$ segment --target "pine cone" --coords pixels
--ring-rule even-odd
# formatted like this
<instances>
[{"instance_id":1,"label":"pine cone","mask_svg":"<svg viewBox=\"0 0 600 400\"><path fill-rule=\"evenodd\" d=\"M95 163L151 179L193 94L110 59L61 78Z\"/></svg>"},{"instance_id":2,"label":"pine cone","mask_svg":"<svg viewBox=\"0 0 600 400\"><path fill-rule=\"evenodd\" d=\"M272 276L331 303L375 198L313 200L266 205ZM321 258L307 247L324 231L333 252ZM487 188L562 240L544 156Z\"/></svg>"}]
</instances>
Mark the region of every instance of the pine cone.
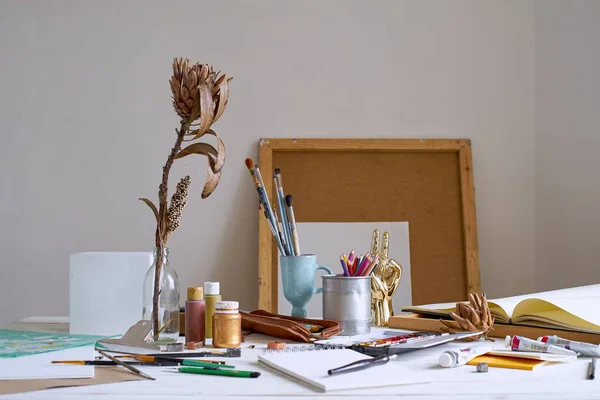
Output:
<instances>
[{"instance_id":1,"label":"pine cone","mask_svg":"<svg viewBox=\"0 0 600 400\"><path fill-rule=\"evenodd\" d=\"M483 335L467 339L474 340L482 336L487 340L494 341L488 337L488 333L493 329L494 319L491 315L485 294L470 294L468 295L470 303L460 302L456 304L456 313L451 313L452 321L444 320L440 320L445 326L441 329L446 332L452 333L468 331L482 331Z\"/></svg>"}]
</instances>

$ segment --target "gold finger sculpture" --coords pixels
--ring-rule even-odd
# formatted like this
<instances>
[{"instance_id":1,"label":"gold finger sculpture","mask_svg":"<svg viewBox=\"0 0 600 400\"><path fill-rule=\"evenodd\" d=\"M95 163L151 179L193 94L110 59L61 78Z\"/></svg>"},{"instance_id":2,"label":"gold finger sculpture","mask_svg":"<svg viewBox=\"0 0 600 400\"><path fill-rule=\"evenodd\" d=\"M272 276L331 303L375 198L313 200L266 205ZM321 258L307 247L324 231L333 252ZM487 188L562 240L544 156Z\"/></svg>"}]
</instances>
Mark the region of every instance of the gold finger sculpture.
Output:
<instances>
[{"instance_id":1,"label":"gold finger sculpture","mask_svg":"<svg viewBox=\"0 0 600 400\"><path fill-rule=\"evenodd\" d=\"M370 250L372 255L379 255L379 261L377 267L373 270L371 282L371 294L372 324L376 326L386 326L393 313L392 298L399 285L402 275L402 266L396 261L389 257L389 234L387 231L383 233L382 243L380 249L380 231L376 228L372 234L371 245Z\"/></svg>"}]
</instances>

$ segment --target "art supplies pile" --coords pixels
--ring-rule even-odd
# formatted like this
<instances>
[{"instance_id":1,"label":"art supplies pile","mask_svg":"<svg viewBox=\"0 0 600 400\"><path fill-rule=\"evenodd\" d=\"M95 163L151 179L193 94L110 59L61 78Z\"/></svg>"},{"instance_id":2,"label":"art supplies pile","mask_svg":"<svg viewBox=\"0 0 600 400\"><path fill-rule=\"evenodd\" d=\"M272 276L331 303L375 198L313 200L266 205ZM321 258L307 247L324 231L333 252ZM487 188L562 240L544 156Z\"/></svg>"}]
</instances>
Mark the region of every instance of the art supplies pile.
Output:
<instances>
[{"instance_id":1,"label":"art supplies pile","mask_svg":"<svg viewBox=\"0 0 600 400\"><path fill-rule=\"evenodd\" d=\"M259 198L259 207L263 208L265 217L267 220L271 231L277 243L280 253L284 255L292 256L301 254L293 207L293 198L291 194L286 195L283 189L281 172L278 168L273 175L273 179L275 187L275 196L277 200L277 208L279 211L279 218L270 202L259 167L255 165L252 159L246 158L245 162L255 184Z\"/></svg>"}]
</instances>

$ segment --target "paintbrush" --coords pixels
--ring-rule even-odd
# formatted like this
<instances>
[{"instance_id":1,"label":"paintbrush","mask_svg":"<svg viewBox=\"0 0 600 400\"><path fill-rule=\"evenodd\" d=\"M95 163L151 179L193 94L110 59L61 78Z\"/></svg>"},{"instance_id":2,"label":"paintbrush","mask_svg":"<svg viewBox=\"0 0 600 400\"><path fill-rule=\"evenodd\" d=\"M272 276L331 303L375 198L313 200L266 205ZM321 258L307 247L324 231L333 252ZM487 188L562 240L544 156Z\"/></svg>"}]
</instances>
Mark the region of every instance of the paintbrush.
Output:
<instances>
[{"instance_id":1,"label":"paintbrush","mask_svg":"<svg viewBox=\"0 0 600 400\"><path fill-rule=\"evenodd\" d=\"M156 379L148 375L134 367L109 355L103 351L102 350L98 350L99 353L103 356L110 359L112 361L119 365L124 367L124 368L128 369L136 374L145 378L149 380L154 380Z\"/></svg>"},{"instance_id":2,"label":"paintbrush","mask_svg":"<svg viewBox=\"0 0 600 400\"><path fill-rule=\"evenodd\" d=\"M283 191L281 185L280 174L279 176L280 171L277 167L273 176L273 180L274 182L278 208L281 221L281 230L285 239L286 245L287 250L289 255L296 255L293 248L291 234L287 217L285 210L285 203Z\"/></svg>"},{"instance_id":3,"label":"paintbrush","mask_svg":"<svg viewBox=\"0 0 600 400\"><path fill-rule=\"evenodd\" d=\"M299 239L297 229L294 212L293 207L293 198L291 194L289 194L285 197L285 201L287 206L287 213L292 240L294 251L297 256L301 254L300 250Z\"/></svg>"},{"instance_id":4,"label":"paintbrush","mask_svg":"<svg viewBox=\"0 0 600 400\"><path fill-rule=\"evenodd\" d=\"M286 212L285 211L285 197L283 188L282 183L282 179L281 170L278 168L276 168L273 177L275 184L276 192L278 200L282 222L284 234L290 251L290 255L297 255L294 251L293 245L293 241L290 227Z\"/></svg>"},{"instance_id":5,"label":"paintbrush","mask_svg":"<svg viewBox=\"0 0 600 400\"><path fill-rule=\"evenodd\" d=\"M255 167L253 160L249 158L246 158L245 162L248 169L255 184L257 192L259 196L259 200L264 210L264 214L267 220L272 233L276 240L280 251L285 255L285 248L280 238L275 217L262 181L258 167Z\"/></svg>"},{"instance_id":6,"label":"paintbrush","mask_svg":"<svg viewBox=\"0 0 600 400\"><path fill-rule=\"evenodd\" d=\"M51 361L52 364L79 365L109 366L121 365L111 360L60 360L58 361ZM175 360L157 360L152 362L139 361L127 362L127 365L150 366L176 366L182 364Z\"/></svg>"}]
</instances>

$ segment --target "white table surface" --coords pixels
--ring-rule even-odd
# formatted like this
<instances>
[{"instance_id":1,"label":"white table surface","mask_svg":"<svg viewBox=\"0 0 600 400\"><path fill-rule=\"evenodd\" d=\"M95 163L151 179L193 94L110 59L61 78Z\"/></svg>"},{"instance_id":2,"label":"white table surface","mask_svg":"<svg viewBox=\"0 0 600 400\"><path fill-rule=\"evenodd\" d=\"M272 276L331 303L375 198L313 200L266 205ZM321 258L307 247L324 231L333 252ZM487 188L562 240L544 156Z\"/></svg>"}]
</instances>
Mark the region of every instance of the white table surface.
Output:
<instances>
[{"instance_id":1,"label":"white table surface","mask_svg":"<svg viewBox=\"0 0 600 400\"><path fill-rule=\"evenodd\" d=\"M152 400L206 398L226 398L230 399L257 398L281 399L296 398L352 398L376 396L380 399L398 397L427 400L442 398L449 399L600 399L600 378L593 380L585 379L590 359L581 358L574 362L543 366L534 371L530 371L490 368L488 373L477 373L474 366L463 366L455 368L441 368L438 364L439 354L445 350L466 347L465 342L456 342L402 355L392 362L400 363L415 371L421 371L432 378L432 383L324 393L272 371L258 364L257 355L266 348L267 336L251 334L242 346L242 358L218 358L227 361L241 370L261 371L261 377L254 379L186 374L169 371L165 368L153 367L140 368L145 372L156 378L156 381L136 381L94 386L65 388L0 396L1 399L95 399ZM502 340L497 340L496 346L501 347ZM256 349L247 349L252 344L256 345ZM374 333L382 328L374 328Z\"/></svg>"}]
</instances>

